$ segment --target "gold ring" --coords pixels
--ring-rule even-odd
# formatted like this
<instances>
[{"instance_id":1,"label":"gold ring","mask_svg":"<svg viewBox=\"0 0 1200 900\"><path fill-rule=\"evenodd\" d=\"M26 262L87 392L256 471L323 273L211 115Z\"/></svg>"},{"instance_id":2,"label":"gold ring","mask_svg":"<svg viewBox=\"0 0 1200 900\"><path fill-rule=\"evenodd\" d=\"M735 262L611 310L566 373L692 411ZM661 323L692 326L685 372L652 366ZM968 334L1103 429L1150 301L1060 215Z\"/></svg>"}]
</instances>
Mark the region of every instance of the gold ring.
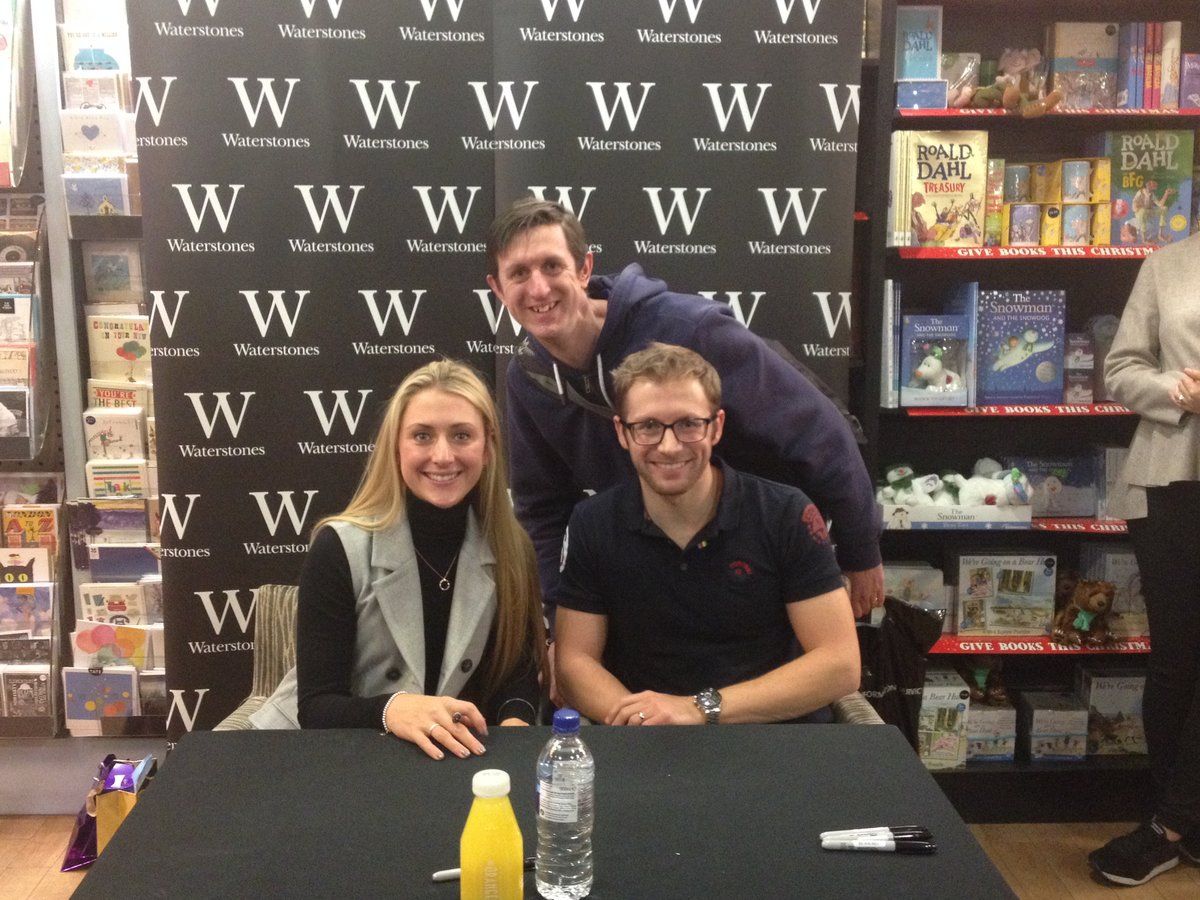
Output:
<instances>
[{"instance_id":1,"label":"gold ring","mask_svg":"<svg viewBox=\"0 0 1200 900\"><path fill-rule=\"evenodd\" d=\"M436 728L441 727L439 722L434 722L430 724L427 730L427 736L431 737L433 732Z\"/></svg>"}]
</instances>

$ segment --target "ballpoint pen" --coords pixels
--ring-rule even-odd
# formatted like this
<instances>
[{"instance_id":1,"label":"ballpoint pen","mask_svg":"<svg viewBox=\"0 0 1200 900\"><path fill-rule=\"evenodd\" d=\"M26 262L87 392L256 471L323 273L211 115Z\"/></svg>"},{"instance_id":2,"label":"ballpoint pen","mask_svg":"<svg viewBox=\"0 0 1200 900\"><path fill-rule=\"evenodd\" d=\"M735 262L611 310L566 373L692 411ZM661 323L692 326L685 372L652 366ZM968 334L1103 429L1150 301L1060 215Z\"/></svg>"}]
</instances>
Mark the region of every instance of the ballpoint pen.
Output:
<instances>
[{"instance_id":1,"label":"ballpoint pen","mask_svg":"<svg viewBox=\"0 0 1200 900\"><path fill-rule=\"evenodd\" d=\"M461 868L450 868L452 869L439 870L434 872L431 877L432 882L442 882L458 880L461 878ZM525 858L523 867L526 872L534 868L535 858L531 856Z\"/></svg>"}]
</instances>

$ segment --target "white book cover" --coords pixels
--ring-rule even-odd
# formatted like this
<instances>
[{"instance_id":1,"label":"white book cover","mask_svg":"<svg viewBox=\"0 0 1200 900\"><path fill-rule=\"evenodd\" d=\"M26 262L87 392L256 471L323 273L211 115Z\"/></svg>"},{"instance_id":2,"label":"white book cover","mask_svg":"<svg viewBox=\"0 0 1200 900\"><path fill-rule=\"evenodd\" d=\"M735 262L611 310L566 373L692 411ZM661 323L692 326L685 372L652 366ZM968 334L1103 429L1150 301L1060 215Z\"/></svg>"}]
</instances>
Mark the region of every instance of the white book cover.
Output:
<instances>
[{"instance_id":1,"label":"white book cover","mask_svg":"<svg viewBox=\"0 0 1200 900\"><path fill-rule=\"evenodd\" d=\"M34 263L31 259L26 261L0 262L0 294L34 294Z\"/></svg>"},{"instance_id":2,"label":"white book cover","mask_svg":"<svg viewBox=\"0 0 1200 900\"><path fill-rule=\"evenodd\" d=\"M63 99L64 109L75 109L126 110L128 101L128 77L126 73L114 71L68 71L63 73Z\"/></svg>"},{"instance_id":3,"label":"white book cover","mask_svg":"<svg viewBox=\"0 0 1200 900\"><path fill-rule=\"evenodd\" d=\"M144 383L94 378L88 378L87 383L87 398L89 408L121 408L134 407L147 408L149 385Z\"/></svg>"},{"instance_id":4,"label":"white book cover","mask_svg":"<svg viewBox=\"0 0 1200 900\"><path fill-rule=\"evenodd\" d=\"M125 126L123 122L124 113L114 109L65 109L60 112L64 152L85 154L124 154L128 149L125 144Z\"/></svg>"},{"instance_id":5,"label":"white book cover","mask_svg":"<svg viewBox=\"0 0 1200 900\"><path fill-rule=\"evenodd\" d=\"M156 416L147 416L146 421L146 432L147 458L150 464L157 468L157 449L156 420Z\"/></svg>"},{"instance_id":6,"label":"white book cover","mask_svg":"<svg viewBox=\"0 0 1200 900\"><path fill-rule=\"evenodd\" d=\"M120 380L128 382L151 382L150 323L148 316L114 315L87 316L88 346L92 377Z\"/></svg>"},{"instance_id":7,"label":"white book cover","mask_svg":"<svg viewBox=\"0 0 1200 900\"><path fill-rule=\"evenodd\" d=\"M115 460L101 460L87 460L85 467L88 495L92 498L123 497L148 497L146 459Z\"/></svg>"},{"instance_id":8,"label":"white book cover","mask_svg":"<svg viewBox=\"0 0 1200 900\"><path fill-rule=\"evenodd\" d=\"M132 459L145 457L144 417L141 407L123 407L119 408L90 408L84 412L83 417L86 450L89 459Z\"/></svg>"},{"instance_id":9,"label":"white book cover","mask_svg":"<svg viewBox=\"0 0 1200 900\"><path fill-rule=\"evenodd\" d=\"M131 666L140 670L154 664L153 647L150 626L78 621L76 630L70 636L74 666L88 668L120 666Z\"/></svg>"},{"instance_id":10,"label":"white book cover","mask_svg":"<svg viewBox=\"0 0 1200 900\"><path fill-rule=\"evenodd\" d=\"M1181 49L1182 35L1182 24L1179 20L1162 22L1161 90L1159 107L1165 109L1178 109L1180 104ZM1197 189L1194 185L1193 190Z\"/></svg>"},{"instance_id":11,"label":"white book cover","mask_svg":"<svg viewBox=\"0 0 1200 900\"><path fill-rule=\"evenodd\" d=\"M30 295L14 294L0 294L0 343L14 343L35 341L37 336L33 333L32 312L32 299Z\"/></svg>"},{"instance_id":12,"label":"white book cover","mask_svg":"<svg viewBox=\"0 0 1200 900\"><path fill-rule=\"evenodd\" d=\"M42 547L21 548L17 547L0 549L0 581L7 585L24 585L34 582L48 582L52 580L52 554L49 549Z\"/></svg>"},{"instance_id":13,"label":"white book cover","mask_svg":"<svg viewBox=\"0 0 1200 900\"><path fill-rule=\"evenodd\" d=\"M31 342L0 345L0 384L23 386L27 387L31 385L33 378L36 345Z\"/></svg>"},{"instance_id":14,"label":"white book cover","mask_svg":"<svg viewBox=\"0 0 1200 900\"><path fill-rule=\"evenodd\" d=\"M149 619L142 601L142 592L137 582L89 582L80 584L78 591L79 603L77 609L78 618L88 621L112 624L128 624L147 625Z\"/></svg>"},{"instance_id":15,"label":"white book cover","mask_svg":"<svg viewBox=\"0 0 1200 900\"><path fill-rule=\"evenodd\" d=\"M883 313L883 325L881 329L881 354L881 408L895 408L899 405L898 388L898 373L893 332L895 325L894 315L895 285L892 279L885 279L884 284Z\"/></svg>"},{"instance_id":16,"label":"white book cover","mask_svg":"<svg viewBox=\"0 0 1200 900\"><path fill-rule=\"evenodd\" d=\"M125 0L62 0L63 21L77 25L88 24L109 27L123 27L127 23Z\"/></svg>"},{"instance_id":17,"label":"white book cover","mask_svg":"<svg viewBox=\"0 0 1200 900\"><path fill-rule=\"evenodd\" d=\"M63 66L64 70L107 71L130 71L130 60L128 30L122 21L118 26L105 21L76 24L69 21L60 27Z\"/></svg>"}]
</instances>

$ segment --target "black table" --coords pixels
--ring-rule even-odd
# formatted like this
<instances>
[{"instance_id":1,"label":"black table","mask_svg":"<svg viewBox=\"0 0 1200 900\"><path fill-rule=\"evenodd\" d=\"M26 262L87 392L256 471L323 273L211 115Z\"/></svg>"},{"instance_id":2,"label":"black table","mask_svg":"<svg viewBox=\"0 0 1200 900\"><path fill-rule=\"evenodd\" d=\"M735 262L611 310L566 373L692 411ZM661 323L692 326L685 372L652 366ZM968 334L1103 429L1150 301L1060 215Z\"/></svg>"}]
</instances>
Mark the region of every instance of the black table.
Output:
<instances>
[{"instance_id":1,"label":"black table","mask_svg":"<svg viewBox=\"0 0 1200 900\"><path fill-rule=\"evenodd\" d=\"M594 899L918 896L923 898L1012 897L1011 891L896 729L887 726L779 725L663 728L585 728L582 733L597 759ZM74 897L372 896L458 898L458 883L431 884L432 871L457 865L459 836L471 802L470 777L481 768L503 768L512 776L512 799L530 856L535 846L535 761L549 728L493 728L483 758L429 760L415 746L368 731L202 732L185 735ZM819 831L871 825L912 823L930 826L940 847L935 856L822 851ZM531 873L527 875L526 898L537 898Z\"/></svg>"}]
</instances>

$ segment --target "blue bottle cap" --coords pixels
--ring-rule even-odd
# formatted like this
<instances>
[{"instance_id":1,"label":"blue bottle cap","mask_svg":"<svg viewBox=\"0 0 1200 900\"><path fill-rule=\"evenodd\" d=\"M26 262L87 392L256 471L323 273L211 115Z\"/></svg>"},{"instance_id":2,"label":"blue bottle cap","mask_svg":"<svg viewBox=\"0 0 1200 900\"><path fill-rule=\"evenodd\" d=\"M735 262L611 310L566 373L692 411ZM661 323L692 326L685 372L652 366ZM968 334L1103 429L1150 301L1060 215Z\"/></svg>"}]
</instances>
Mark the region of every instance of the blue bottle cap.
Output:
<instances>
[{"instance_id":1,"label":"blue bottle cap","mask_svg":"<svg viewBox=\"0 0 1200 900\"><path fill-rule=\"evenodd\" d=\"M580 716L577 710L569 708L563 708L555 711L553 718L553 732L556 734L573 734L578 733L580 726Z\"/></svg>"}]
</instances>

